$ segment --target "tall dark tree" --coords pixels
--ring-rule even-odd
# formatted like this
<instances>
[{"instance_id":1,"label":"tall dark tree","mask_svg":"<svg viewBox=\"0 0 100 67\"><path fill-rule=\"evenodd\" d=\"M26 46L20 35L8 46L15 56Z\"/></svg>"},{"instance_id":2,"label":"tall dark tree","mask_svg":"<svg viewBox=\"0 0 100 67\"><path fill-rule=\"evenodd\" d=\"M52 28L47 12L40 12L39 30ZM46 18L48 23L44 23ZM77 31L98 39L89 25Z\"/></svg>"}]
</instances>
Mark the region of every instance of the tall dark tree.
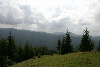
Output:
<instances>
[{"instance_id":1,"label":"tall dark tree","mask_svg":"<svg viewBox=\"0 0 100 67\"><path fill-rule=\"evenodd\" d=\"M29 43L28 41L27 41L24 47L24 59L29 59L30 55Z\"/></svg>"},{"instance_id":2,"label":"tall dark tree","mask_svg":"<svg viewBox=\"0 0 100 67\"><path fill-rule=\"evenodd\" d=\"M7 51L8 47L7 40L3 38L1 39L0 40L0 67L7 67Z\"/></svg>"},{"instance_id":3,"label":"tall dark tree","mask_svg":"<svg viewBox=\"0 0 100 67\"><path fill-rule=\"evenodd\" d=\"M30 58L32 58L35 54L34 49L33 51L32 43L29 47L30 54Z\"/></svg>"},{"instance_id":4,"label":"tall dark tree","mask_svg":"<svg viewBox=\"0 0 100 67\"><path fill-rule=\"evenodd\" d=\"M65 51L67 53L69 53L73 51L73 45L71 45L72 43L72 41L69 33L67 29L66 38Z\"/></svg>"},{"instance_id":5,"label":"tall dark tree","mask_svg":"<svg viewBox=\"0 0 100 67\"><path fill-rule=\"evenodd\" d=\"M21 44L18 48L18 61L16 62L19 62L23 60L24 59L23 56L24 58L23 49L21 46Z\"/></svg>"},{"instance_id":6,"label":"tall dark tree","mask_svg":"<svg viewBox=\"0 0 100 67\"><path fill-rule=\"evenodd\" d=\"M73 45L71 45L72 39L71 41L70 35L67 29L66 37L63 36L63 38L61 44L61 54L64 54L69 53L73 51Z\"/></svg>"},{"instance_id":7,"label":"tall dark tree","mask_svg":"<svg viewBox=\"0 0 100 67\"><path fill-rule=\"evenodd\" d=\"M38 56L39 52L39 47L35 46L34 50L35 52L35 56Z\"/></svg>"},{"instance_id":8,"label":"tall dark tree","mask_svg":"<svg viewBox=\"0 0 100 67\"><path fill-rule=\"evenodd\" d=\"M1 39L0 40L0 55L5 56L7 56L7 51L8 47L7 40L3 38Z\"/></svg>"},{"instance_id":9,"label":"tall dark tree","mask_svg":"<svg viewBox=\"0 0 100 67\"><path fill-rule=\"evenodd\" d=\"M92 51L94 47L95 44L94 44L93 40L91 40L92 35L90 38L89 33L89 32L86 27L86 30L82 31L84 32L82 39L81 37L81 43L79 45L79 50L82 51Z\"/></svg>"},{"instance_id":10,"label":"tall dark tree","mask_svg":"<svg viewBox=\"0 0 100 67\"><path fill-rule=\"evenodd\" d=\"M60 37L57 44L57 47L56 47L60 54L61 46Z\"/></svg>"},{"instance_id":11,"label":"tall dark tree","mask_svg":"<svg viewBox=\"0 0 100 67\"><path fill-rule=\"evenodd\" d=\"M16 55L16 44L14 39L12 35L11 34L11 30L9 34L9 35L7 39L8 39L8 53L9 59L12 59L10 60L15 61Z\"/></svg>"},{"instance_id":12,"label":"tall dark tree","mask_svg":"<svg viewBox=\"0 0 100 67\"><path fill-rule=\"evenodd\" d=\"M99 46L97 47L97 51L100 51L100 40L99 42Z\"/></svg>"},{"instance_id":13,"label":"tall dark tree","mask_svg":"<svg viewBox=\"0 0 100 67\"><path fill-rule=\"evenodd\" d=\"M64 35L61 43L61 54L65 54L66 53L65 50L65 46L66 42L65 44L66 41Z\"/></svg>"}]
</instances>

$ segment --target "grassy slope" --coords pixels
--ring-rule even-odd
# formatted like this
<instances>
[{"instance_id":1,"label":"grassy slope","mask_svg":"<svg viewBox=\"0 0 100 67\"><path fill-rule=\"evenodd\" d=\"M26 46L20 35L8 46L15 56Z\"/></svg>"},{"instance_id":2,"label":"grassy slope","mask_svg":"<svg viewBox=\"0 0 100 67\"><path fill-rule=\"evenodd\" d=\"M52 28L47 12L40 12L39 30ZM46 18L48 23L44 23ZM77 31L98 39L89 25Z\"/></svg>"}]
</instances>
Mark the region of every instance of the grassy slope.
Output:
<instances>
[{"instance_id":1,"label":"grassy slope","mask_svg":"<svg viewBox=\"0 0 100 67\"><path fill-rule=\"evenodd\" d=\"M93 51L95 52L83 52L71 53L63 55L52 55L54 56L45 55L40 58L30 59L26 61L24 61L20 63L18 63L12 66L7 66L10 67L54 67L52 66L57 67L71 67L69 66L74 67L100 67L100 52Z\"/></svg>"}]
</instances>

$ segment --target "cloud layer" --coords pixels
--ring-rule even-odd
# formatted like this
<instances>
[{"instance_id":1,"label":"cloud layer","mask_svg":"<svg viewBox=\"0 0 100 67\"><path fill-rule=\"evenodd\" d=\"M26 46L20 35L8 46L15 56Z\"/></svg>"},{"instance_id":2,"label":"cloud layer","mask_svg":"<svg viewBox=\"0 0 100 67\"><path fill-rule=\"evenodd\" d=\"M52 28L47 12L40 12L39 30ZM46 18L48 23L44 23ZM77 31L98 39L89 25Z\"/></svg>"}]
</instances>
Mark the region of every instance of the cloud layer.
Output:
<instances>
[{"instance_id":1,"label":"cloud layer","mask_svg":"<svg viewBox=\"0 0 100 67\"><path fill-rule=\"evenodd\" d=\"M38 1L35 2L34 0L33 2L30 0L26 0L10 1L6 1L1 0L0 3L0 27L3 28L3 27L6 28L12 27L10 28L25 29L35 31L44 31L49 33L54 32L66 32L67 28L68 28L70 32L72 32L76 34L82 34L84 29L85 29L87 26L90 31L90 35L96 36L100 36L100 30L99 32L100 22L100 4L99 0L90 0L86 1L82 0L83 1L77 0L79 1L73 0L68 1L60 0L57 2L55 2L52 0L49 2L44 0L42 0L46 2L45 3L41 1L41 3L38 3Z\"/></svg>"}]
</instances>

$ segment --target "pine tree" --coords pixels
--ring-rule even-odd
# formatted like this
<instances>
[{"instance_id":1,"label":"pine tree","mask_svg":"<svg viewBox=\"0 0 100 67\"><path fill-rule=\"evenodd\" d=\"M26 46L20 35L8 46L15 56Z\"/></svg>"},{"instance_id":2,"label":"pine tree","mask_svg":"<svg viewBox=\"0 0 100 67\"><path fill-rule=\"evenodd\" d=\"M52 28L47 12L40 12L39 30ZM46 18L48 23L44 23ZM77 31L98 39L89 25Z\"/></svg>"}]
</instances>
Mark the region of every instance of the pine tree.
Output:
<instances>
[{"instance_id":1,"label":"pine tree","mask_svg":"<svg viewBox=\"0 0 100 67\"><path fill-rule=\"evenodd\" d=\"M18 48L18 62L22 61L24 59L23 56L23 47L22 49L21 44Z\"/></svg>"},{"instance_id":2,"label":"pine tree","mask_svg":"<svg viewBox=\"0 0 100 67\"><path fill-rule=\"evenodd\" d=\"M30 54L30 58L32 58L34 56L35 52L33 50L32 43L29 47Z\"/></svg>"},{"instance_id":3,"label":"pine tree","mask_svg":"<svg viewBox=\"0 0 100 67\"><path fill-rule=\"evenodd\" d=\"M60 54L61 46L60 37L57 44L57 47L56 47Z\"/></svg>"},{"instance_id":4,"label":"pine tree","mask_svg":"<svg viewBox=\"0 0 100 67\"><path fill-rule=\"evenodd\" d=\"M71 45L71 43L72 41L69 33L67 29L66 37L66 41L65 48L65 52L68 53L73 52L73 45Z\"/></svg>"},{"instance_id":5,"label":"pine tree","mask_svg":"<svg viewBox=\"0 0 100 67\"><path fill-rule=\"evenodd\" d=\"M27 59L29 59L30 52L29 47L29 42L27 41L24 47L24 57L25 61Z\"/></svg>"},{"instance_id":6,"label":"pine tree","mask_svg":"<svg viewBox=\"0 0 100 67\"><path fill-rule=\"evenodd\" d=\"M35 52L35 56L38 56L39 52L39 49L36 45L34 49L33 49Z\"/></svg>"},{"instance_id":7,"label":"pine tree","mask_svg":"<svg viewBox=\"0 0 100 67\"><path fill-rule=\"evenodd\" d=\"M17 54L16 53L16 44L14 39L13 36L11 36L11 30L9 34L10 34L10 37L9 35L7 39L8 41L8 53L9 59L13 60L11 61L15 61L15 59Z\"/></svg>"},{"instance_id":8,"label":"pine tree","mask_svg":"<svg viewBox=\"0 0 100 67\"><path fill-rule=\"evenodd\" d=\"M93 50L95 43L94 45L93 39L92 41L90 36L89 38L89 32L86 27L86 30L82 31L84 32L82 39L81 37L81 43L79 45L79 50L82 51L89 51Z\"/></svg>"},{"instance_id":9,"label":"pine tree","mask_svg":"<svg viewBox=\"0 0 100 67\"><path fill-rule=\"evenodd\" d=\"M99 46L97 47L97 51L100 51L100 40L99 42Z\"/></svg>"},{"instance_id":10,"label":"pine tree","mask_svg":"<svg viewBox=\"0 0 100 67\"><path fill-rule=\"evenodd\" d=\"M71 45L72 40L71 40L69 32L67 30L66 37L63 36L63 38L61 44L61 54L65 54L68 53L73 52L73 45Z\"/></svg>"},{"instance_id":11,"label":"pine tree","mask_svg":"<svg viewBox=\"0 0 100 67\"><path fill-rule=\"evenodd\" d=\"M61 54L65 54L66 53L65 50L65 43L66 45L65 40L65 38L64 35L62 40L61 47Z\"/></svg>"},{"instance_id":12,"label":"pine tree","mask_svg":"<svg viewBox=\"0 0 100 67\"><path fill-rule=\"evenodd\" d=\"M0 67L7 67L7 51L8 47L7 40L5 38L1 38L3 39L0 39Z\"/></svg>"},{"instance_id":13,"label":"pine tree","mask_svg":"<svg viewBox=\"0 0 100 67\"><path fill-rule=\"evenodd\" d=\"M5 56L7 56L7 51L8 47L7 40L3 38L0 40L0 55Z\"/></svg>"}]
</instances>

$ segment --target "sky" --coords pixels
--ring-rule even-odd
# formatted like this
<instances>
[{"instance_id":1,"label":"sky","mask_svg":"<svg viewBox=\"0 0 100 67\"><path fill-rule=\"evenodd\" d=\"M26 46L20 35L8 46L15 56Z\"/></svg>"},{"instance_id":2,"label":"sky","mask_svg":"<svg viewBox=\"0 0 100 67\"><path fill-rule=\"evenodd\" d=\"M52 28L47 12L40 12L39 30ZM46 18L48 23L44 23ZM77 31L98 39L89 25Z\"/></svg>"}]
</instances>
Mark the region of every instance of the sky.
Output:
<instances>
[{"instance_id":1,"label":"sky","mask_svg":"<svg viewBox=\"0 0 100 67\"><path fill-rule=\"evenodd\" d=\"M87 30L88 29L90 33L89 34L93 36L100 36L100 0L0 0L0 28L11 28L23 30L40 31L46 32L48 33L59 32L63 32L65 33L68 27L69 32L70 32L74 33L78 35L82 35L84 30L85 30L87 26Z\"/></svg>"}]
</instances>

